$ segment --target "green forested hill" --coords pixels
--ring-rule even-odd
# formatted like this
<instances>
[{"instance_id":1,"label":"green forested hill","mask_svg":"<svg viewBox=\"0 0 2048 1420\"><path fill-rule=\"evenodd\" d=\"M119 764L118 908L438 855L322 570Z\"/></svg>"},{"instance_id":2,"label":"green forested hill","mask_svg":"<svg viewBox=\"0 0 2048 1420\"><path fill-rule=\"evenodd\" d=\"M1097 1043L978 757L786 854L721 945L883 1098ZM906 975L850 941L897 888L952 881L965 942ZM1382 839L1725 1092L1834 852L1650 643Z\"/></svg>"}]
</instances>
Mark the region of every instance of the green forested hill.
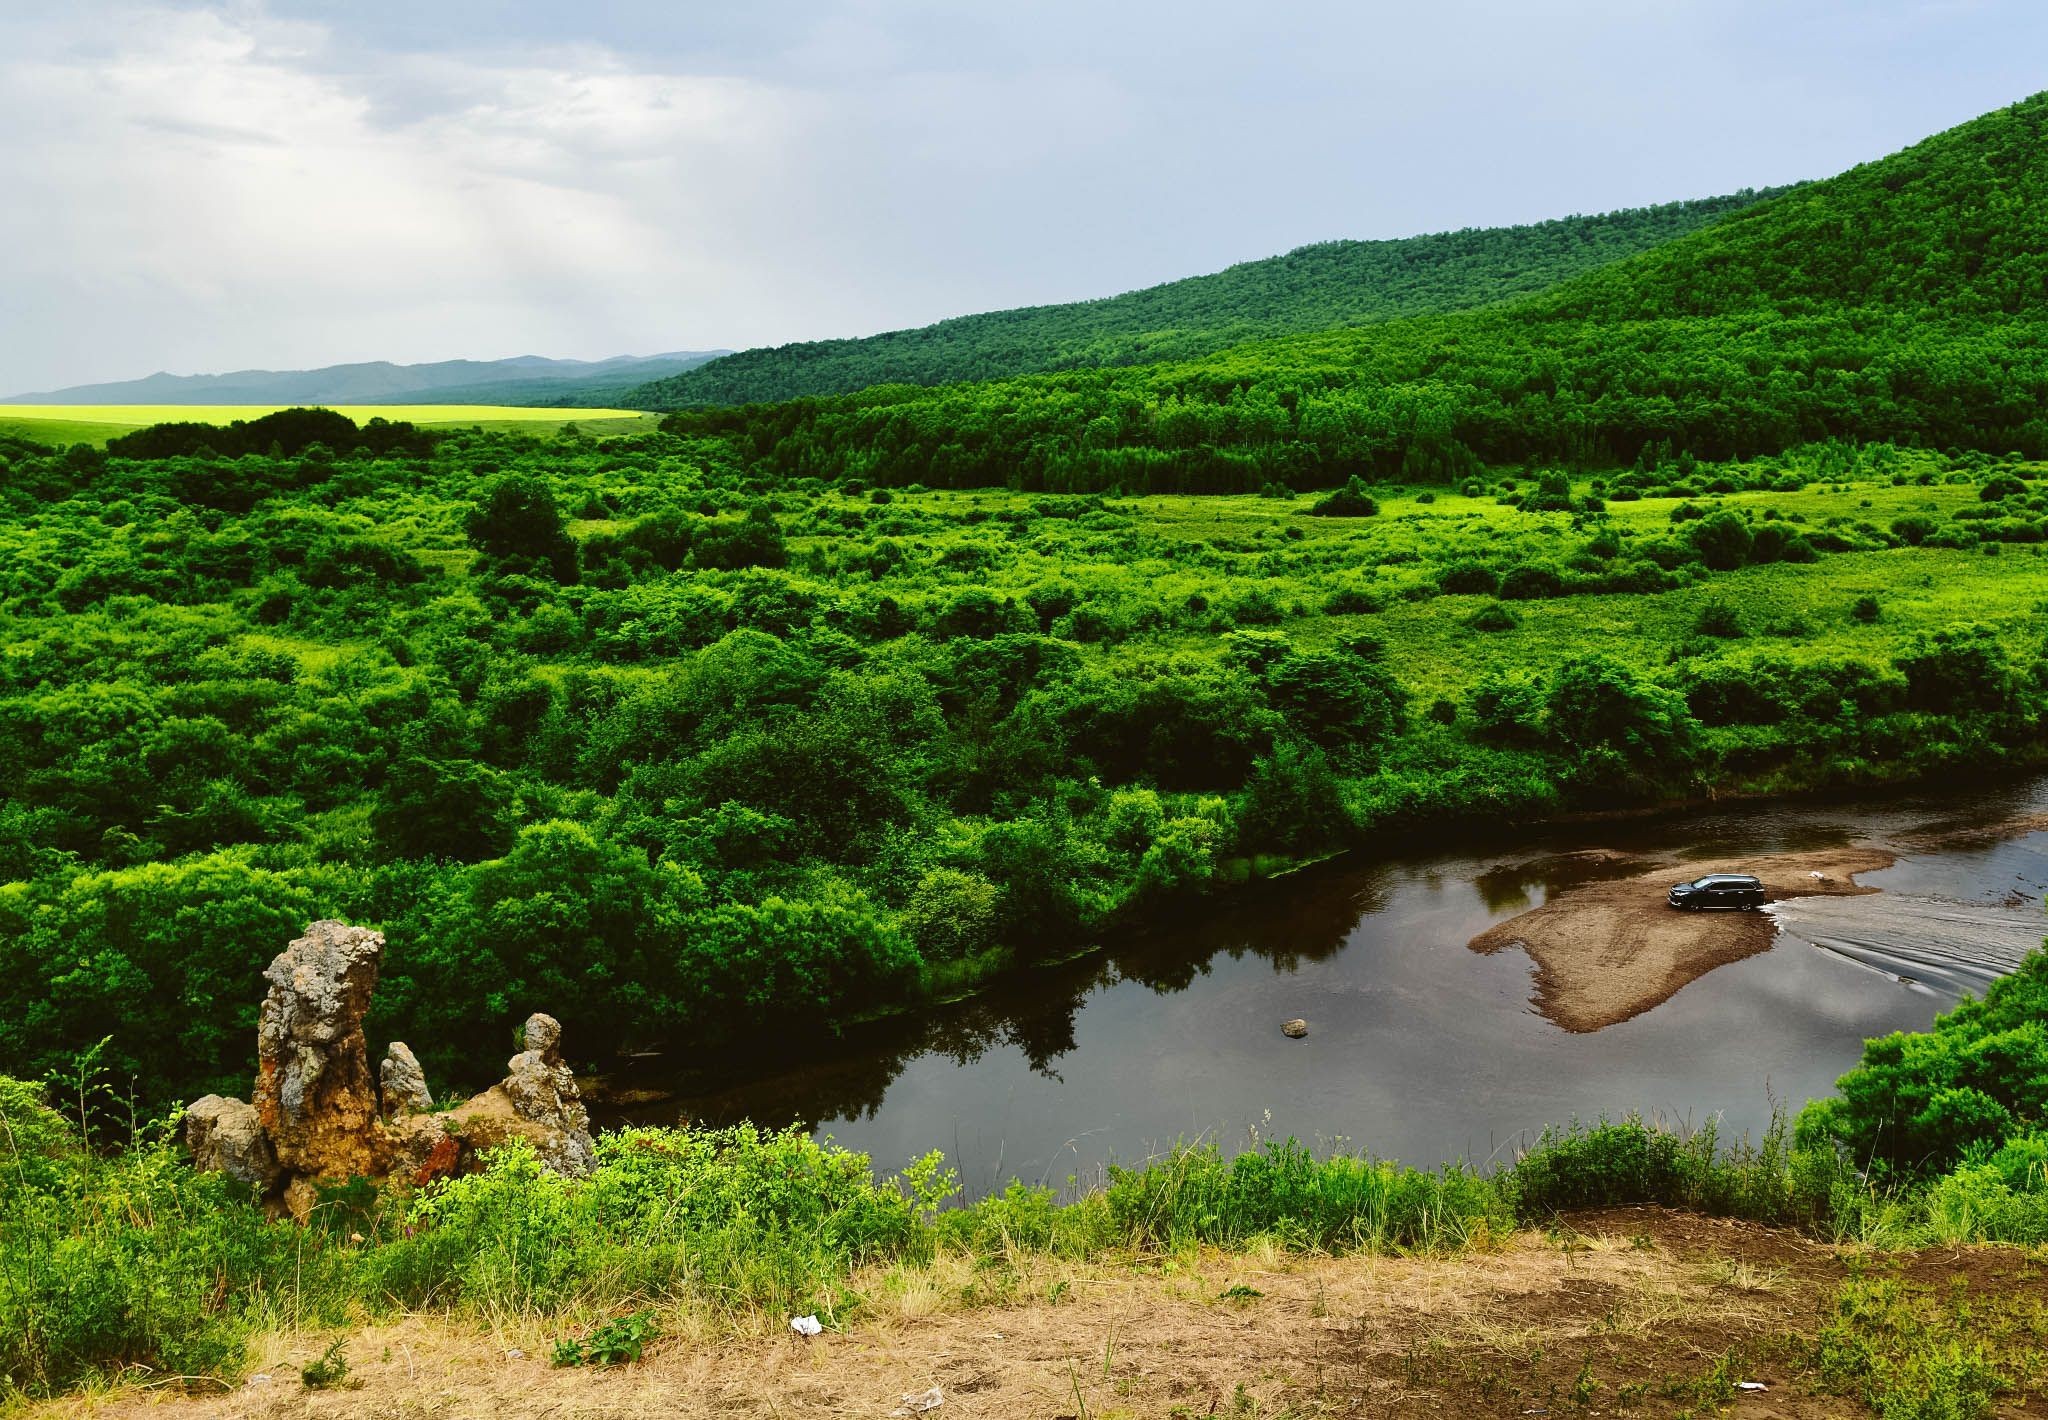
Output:
<instances>
[{"instance_id":1,"label":"green forested hill","mask_svg":"<svg viewBox=\"0 0 2048 1420\"><path fill-rule=\"evenodd\" d=\"M1837 177L1762 201L1720 222L1513 304L1247 344L1199 360L920 390L901 387L740 411L682 412L675 428L723 435L776 471L904 482L1200 491L1327 483L1355 474L1443 479L1488 462L1629 463L1672 447L1716 457L1769 452L1828 437L2048 453L2048 265L2038 235L2048 228L2048 96L2037 96Z\"/></svg>"},{"instance_id":2,"label":"green forested hill","mask_svg":"<svg viewBox=\"0 0 2048 1420\"><path fill-rule=\"evenodd\" d=\"M640 387L625 402L656 409L733 404L853 391L884 383L931 384L1049 371L1195 358L1250 340L1469 308L1533 292L1702 227L1770 195L1746 191L1734 195L1497 229L1473 229L1397 240L1325 242L1200 276L1103 299L979 314L866 338L808 342L743 352Z\"/></svg>"}]
</instances>

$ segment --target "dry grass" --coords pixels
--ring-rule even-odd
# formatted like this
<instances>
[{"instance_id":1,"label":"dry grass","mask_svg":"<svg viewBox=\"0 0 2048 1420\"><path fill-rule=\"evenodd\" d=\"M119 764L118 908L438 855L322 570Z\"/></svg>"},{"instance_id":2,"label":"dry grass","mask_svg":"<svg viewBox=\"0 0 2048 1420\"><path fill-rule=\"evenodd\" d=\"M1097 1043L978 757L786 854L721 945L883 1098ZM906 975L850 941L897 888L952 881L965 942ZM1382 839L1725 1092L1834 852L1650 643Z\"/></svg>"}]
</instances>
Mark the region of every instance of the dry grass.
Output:
<instances>
[{"instance_id":1,"label":"dry grass","mask_svg":"<svg viewBox=\"0 0 2048 1420\"><path fill-rule=\"evenodd\" d=\"M983 1261L947 1256L924 1268L891 1267L856 1279L867 1300L859 1321L809 1342L792 1335L781 1317L720 1318L681 1309L661 1315L663 1335L640 1364L607 1371L552 1369L546 1355L565 1323L506 1316L484 1326L424 1314L355 1331L347 1389L307 1391L297 1371L333 1338L328 1334L269 1334L256 1345L252 1379L230 1395L184 1395L125 1388L42 1407L39 1416L403 1417L493 1420L587 1416L882 1416L936 1384L946 1398L939 1420L1138 1416L1408 1414L1452 1404L1444 1413L1523 1413L1577 1374L1580 1389L1638 1357L1650 1373L1702 1371L1735 1340L1775 1338L1812 1310L1834 1255L1820 1248L1806 1270L1735 1256L1698 1258L1684 1229L1654 1238L1665 1215L1643 1216L1570 1234L1522 1232L1495 1250L1440 1257L1177 1254L1082 1265L1023 1255Z\"/></svg>"}]
</instances>

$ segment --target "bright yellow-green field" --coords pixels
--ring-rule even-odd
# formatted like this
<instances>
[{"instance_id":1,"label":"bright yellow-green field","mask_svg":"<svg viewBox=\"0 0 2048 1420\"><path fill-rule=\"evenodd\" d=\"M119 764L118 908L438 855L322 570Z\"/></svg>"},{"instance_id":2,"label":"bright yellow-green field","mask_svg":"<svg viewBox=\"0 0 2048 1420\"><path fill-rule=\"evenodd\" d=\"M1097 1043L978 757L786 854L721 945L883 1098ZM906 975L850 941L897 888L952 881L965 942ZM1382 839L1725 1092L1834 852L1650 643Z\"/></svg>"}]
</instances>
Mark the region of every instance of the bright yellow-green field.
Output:
<instances>
[{"instance_id":1,"label":"bright yellow-green field","mask_svg":"<svg viewBox=\"0 0 2048 1420\"><path fill-rule=\"evenodd\" d=\"M253 419L288 406L274 405L0 405L0 431L50 444L101 444L126 432L160 422L198 422L224 425L234 421ZM393 404L328 406L360 424L374 418L410 422L425 427L468 427L546 433L574 422L583 433L602 435L652 431L661 416L639 411L604 408L551 408L480 405Z\"/></svg>"}]
</instances>

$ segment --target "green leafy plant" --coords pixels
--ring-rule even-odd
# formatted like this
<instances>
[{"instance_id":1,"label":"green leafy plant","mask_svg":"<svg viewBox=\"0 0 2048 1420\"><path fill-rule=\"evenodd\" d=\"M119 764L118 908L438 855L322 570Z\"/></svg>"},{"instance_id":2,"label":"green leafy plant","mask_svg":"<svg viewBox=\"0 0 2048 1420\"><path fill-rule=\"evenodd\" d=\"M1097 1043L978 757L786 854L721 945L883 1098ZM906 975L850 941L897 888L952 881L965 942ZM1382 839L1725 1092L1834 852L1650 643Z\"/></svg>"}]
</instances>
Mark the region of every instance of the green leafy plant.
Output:
<instances>
[{"instance_id":1,"label":"green leafy plant","mask_svg":"<svg viewBox=\"0 0 2048 1420\"><path fill-rule=\"evenodd\" d=\"M346 1382L351 1367L345 1353L346 1338L336 1340L317 1358L301 1368L301 1379L308 1389L341 1388Z\"/></svg>"},{"instance_id":2,"label":"green leafy plant","mask_svg":"<svg viewBox=\"0 0 2048 1420\"><path fill-rule=\"evenodd\" d=\"M642 1311L608 1321L594 1327L581 1339L563 1339L554 1344L551 1361L558 1367L585 1365L610 1366L637 1362L642 1358L646 1344L659 1334L654 1313Z\"/></svg>"}]
</instances>

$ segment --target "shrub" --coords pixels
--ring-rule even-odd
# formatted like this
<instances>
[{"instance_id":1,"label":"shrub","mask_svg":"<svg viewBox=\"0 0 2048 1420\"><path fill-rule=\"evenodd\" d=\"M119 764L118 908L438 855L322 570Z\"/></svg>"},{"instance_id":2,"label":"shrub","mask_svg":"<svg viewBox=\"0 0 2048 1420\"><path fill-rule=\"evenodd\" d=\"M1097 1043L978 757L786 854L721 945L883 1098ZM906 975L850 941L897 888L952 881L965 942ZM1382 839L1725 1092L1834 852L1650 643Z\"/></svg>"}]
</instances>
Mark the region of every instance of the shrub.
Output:
<instances>
[{"instance_id":1,"label":"shrub","mask_svg":"<svg viewBox=\"0 0 2048 1420\"><path fill-rule=\"evenodd\" d=\"M1332 616L1343 615L1376 614L1386 609L1384 600L1374 589L1353 585L1339 588L1327 597L1324 604L1325 613Z\"/></svg>"},{"instance_id":2,"label":"shrub","mask_svg":"<svg viewBox=\"0 0 2048 1420\"><path fill-rule=\"evenodd\" d=\"M1731 639L1742 638L1746 633L1740 615L1734 607L1724 602L1715 601L1703 605L1695 620L1694 629L1697 634L1714 638Z\"/></svg>"},{"instance_id":3,"label":"shrub","mask_svg":"<svg viewBox=\"0 0 2048 1420\"><path fill-rule=\"evenodd\" d=\"M1806 1145L1838 1144L1854 1162L1909 1176L1945 1172L1974 1151L1994 1150L2019 1133L2048 1129L2048 973L2048 953L2032 952L2016 973L1993 983L1981 1000L1968 999L1937 1019L1931 1032L1893 1034L1866 1042L1860 1065L1837 1081L1838 1096L1809 1105L1799 1119L1799 1137Z\"/></svg>"},{"instance_id":4,"label":"shrub","mask_svg":"<svg viewBox=\"0 0 2048 1420\"><path fill-rule=\"evenodd\" d=\"M1908 546L1920 546L1937 531L1939 524L1932 518L1921 515L1907 515L1894 520L1891 525L1891 533Z\"/></svg>"},{"instance_id":5,"label":"shrub","mask_svg":"<svg viewBox=\"0 0 2048 1420\"><path fill-rule=\"evenodd\" d=\"M1377 503L1371 496L1363 480L1354 474L1342 488L1327 495L1310 508L1311 515L1323 517L1367 517L1376 515L1379 511Z\"/></svg>"},{"instance_id":6,"label":"shrub","mask_svg":"<svg viewBox=\"0 0 2048 1420\"><path fill-rule=\"evenodd\" d=\"M1484 564L1468 560L1452 564L1440 573L1437 580L1440 590L1446 594L1494 595L1499 590L1500 578L1492 569Z\"/></svg>"},{"instance_id":7,"label":"shrub","mask_svg":"<svg viewBox=\"0 0 2048 1420\"><path fill-rule=\"evenodd\" d=\"M1502 576L1499 586L1499 594L1504 600L1523 600L1553 598L1563 594L1565 584L1558 572L1547 566L1524 563L1512 567Z\"/></svg>"},{"instance_id":8,"label":"shrub","mask_svg":"<svg viewBox=\"0 0 2048 1420\"><path fill-rule=\"evenodd\" d=\"M1500 602L1494 601L1483 606L1464 619L1464 624L1472 629L1484 632L1501 632L1514 629L1520 625L1520 619L1512 609Z\"/></svg>"},{"instance_id":9,"label":"shrub","mask_svg":"<svg viewBox=\"0 0 2048 1420\"><path fill-rule=\"evenodd\" d=\"M1706 566L1713 570L1726 571L1741 567L1751 556L1753 537L1748 525L1738 514L1724 509L1703 517L1688 530L1688 539Z\"/></svg>"}]
</instances>

